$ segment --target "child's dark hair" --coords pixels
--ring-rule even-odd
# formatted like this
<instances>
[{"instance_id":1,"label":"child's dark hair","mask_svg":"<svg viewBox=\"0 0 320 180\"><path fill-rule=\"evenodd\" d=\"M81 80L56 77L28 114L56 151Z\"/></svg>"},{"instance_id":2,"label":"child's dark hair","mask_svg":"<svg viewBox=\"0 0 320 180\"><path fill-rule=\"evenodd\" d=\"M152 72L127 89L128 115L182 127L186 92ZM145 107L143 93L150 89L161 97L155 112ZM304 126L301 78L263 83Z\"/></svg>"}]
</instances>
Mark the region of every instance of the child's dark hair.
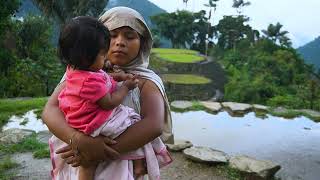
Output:
<instances>
[{"instance_id":1,"label":"child's dark hair","mask_svg":"<svg viewBox=\"0 0 320 180\"><path fill-rule=\"evenodd\" d=\"M96 19L92 17L86 16L80 16L75 18L74 18L67 23L61 31L58 44L58 52L62 63L71 65L75 68L82 69L88 69L94 62L100 50L104 49L108 51L110 40L109 31L103 24Z\"/></svg>"}]
</instances>

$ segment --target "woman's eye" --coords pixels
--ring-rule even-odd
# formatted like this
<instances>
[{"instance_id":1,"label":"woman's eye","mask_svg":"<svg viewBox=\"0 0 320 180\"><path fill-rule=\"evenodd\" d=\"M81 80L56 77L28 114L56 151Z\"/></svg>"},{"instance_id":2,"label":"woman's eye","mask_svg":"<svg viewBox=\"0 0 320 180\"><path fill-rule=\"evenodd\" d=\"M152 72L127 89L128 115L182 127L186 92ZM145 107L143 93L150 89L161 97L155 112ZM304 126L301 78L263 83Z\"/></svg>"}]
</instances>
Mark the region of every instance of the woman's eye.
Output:
<instances>
[{"instance_id":1,"label":"woman's eye","mask_svg":"<svg viewBox=\"0 0 320 180\"><path fill-rule=\"evenodd\" d=\"M136 37L136 35L131 33L129 33L125 36L129 39L135 39Z\"/></svg>"}]
</instances>

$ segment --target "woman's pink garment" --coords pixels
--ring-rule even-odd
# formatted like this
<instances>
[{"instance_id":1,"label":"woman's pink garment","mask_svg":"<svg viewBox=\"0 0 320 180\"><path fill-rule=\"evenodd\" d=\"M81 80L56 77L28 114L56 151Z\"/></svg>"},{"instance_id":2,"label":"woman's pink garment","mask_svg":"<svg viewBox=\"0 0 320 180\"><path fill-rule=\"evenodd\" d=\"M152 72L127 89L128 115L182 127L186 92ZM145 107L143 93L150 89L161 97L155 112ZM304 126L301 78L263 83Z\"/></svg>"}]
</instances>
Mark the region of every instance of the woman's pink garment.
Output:
<instances>
[{"instance_id":1,"label":"woman's pink garment","mask_svg":"<svg viewBox=\"0 0 320 180\"><path fill-rule=\"evenodd\" d=\"M111 114L113 110L102 110L96 102L108 93L114 92L116 88L116 83L111 76L107 75L104 71L101 70L96 72L80 70L74 70L68 65L66 73L66 88L63 89L59 95L58 99L59 101L59 107L64 113L68 123L70 126L83 132L86 134L90 134L102 125L108 118Z\"/></svg>"},{"instance_id":2,"label":"woman's pink garment","mask_svg":"<svg viewBox=\"0 0 320 180\"><path fill-rule=\"evenodd\" d=\"M160 179L160 173L159 168L164 166L172 162L172 159L164 144L162 142L159 137L154 140L143 147L137 150L124 155L118 160L113 161L109 162L103 162L99 164L96 170L95 175L95 180L133 180L133 167L132 160L145 158L146 160L149 180L153 180ZM94 132L90 135L94 137L100 134L113 138L117 137L123 132L130 126L140 120L140 115L136 114L133 109L122 105L121 105L115 109L110 119ZM74 168L67 164L59 155L55 154L55 151L60 148L66 146L66 144L56 137L52 136L49 141L51 156L52 163L53 169L51 173L52 175L52 179L59 180L78 180L78 168Z\"/></svg>"}]
</instances>

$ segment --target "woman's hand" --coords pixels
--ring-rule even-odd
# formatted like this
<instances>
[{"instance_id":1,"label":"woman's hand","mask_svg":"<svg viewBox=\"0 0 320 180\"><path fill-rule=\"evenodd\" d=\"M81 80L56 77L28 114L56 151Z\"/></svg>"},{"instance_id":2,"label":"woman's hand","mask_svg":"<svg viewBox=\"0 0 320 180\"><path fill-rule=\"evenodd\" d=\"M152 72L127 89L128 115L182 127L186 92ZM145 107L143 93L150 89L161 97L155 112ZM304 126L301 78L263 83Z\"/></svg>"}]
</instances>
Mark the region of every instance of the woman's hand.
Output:
<instances>
[{"instance_id":1,"label":"woman's hand","mask_svg":"<svg viewBox=\"0 0 320 180\"><path fill-rule=\"evenodd\" d=\"M74 167L80 166L87 166L92 164L92 162L95 162L103 160L111 160L118 159L120 155L119 153L112 149L109 145L113 145L117 143L113 140L109 138L104 136L100 136L93 138L91 137L78 132L71 141L74 141L70 144L56 151L56 153L61 155L61 158L65 159L67 163Z\"/></svg>"}]
</instances>

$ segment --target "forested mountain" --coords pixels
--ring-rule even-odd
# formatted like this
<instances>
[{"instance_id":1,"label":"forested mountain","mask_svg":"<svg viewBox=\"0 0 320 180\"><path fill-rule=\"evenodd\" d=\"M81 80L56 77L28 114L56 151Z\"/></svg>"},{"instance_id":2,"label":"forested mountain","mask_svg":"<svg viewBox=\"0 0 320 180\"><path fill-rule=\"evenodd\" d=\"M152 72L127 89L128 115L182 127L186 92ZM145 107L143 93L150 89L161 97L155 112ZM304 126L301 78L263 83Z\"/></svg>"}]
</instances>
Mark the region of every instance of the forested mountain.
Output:
<instances>
[{"instance_id":1,"label":"forested mountain","mask_svg":"<svg viewBox=\"0 0 320 180\"><path fill-rule=\"evenodd\" d=\"M301 47L300 47L297 49L298 51L302 56L305 60L305 62L309 64L313 64L317 69L320 69L320 36L314 40Z\"/></svg>"},{"instance_id":2,"label":"forested mountain","mask_svg":"<svg viewBox=\"0 0 320 180\"><path fill-rule=\"evenodd\" d=\"M109 9L113 7L120 6L124 6L132 8L140 12L146 21L148 25L148 26L153 27L152 22L151 24L150 16L157 15L155 14L165 13L166 11L158 7L158 6L147 0L109 0L109 2L107 6L106 5L106 9Z\"/></svg>"}]
</instances>

